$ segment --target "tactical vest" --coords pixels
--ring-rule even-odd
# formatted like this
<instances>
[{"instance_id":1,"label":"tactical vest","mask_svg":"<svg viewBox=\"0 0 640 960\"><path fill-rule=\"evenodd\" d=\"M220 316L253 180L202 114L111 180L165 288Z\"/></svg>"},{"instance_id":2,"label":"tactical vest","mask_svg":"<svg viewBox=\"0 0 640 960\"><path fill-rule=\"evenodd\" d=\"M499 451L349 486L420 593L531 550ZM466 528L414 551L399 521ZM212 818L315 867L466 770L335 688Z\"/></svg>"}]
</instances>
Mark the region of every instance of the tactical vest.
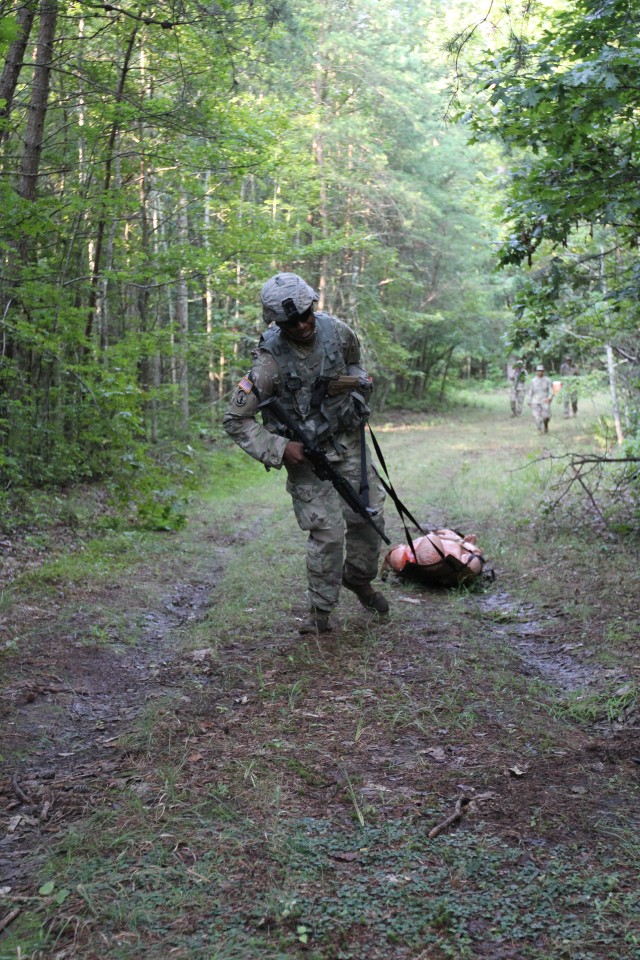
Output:
<instances>
[{"instance_id":1,"label":"tactical vest","mask_svg":"<svg viewBox=\"0 0 640 960\"><path fill-rule=\"evenodd\" d=\"M353 398L349 392L330 397L318 388L320 378L333 378L347 373L337 321L328 314L316 313L316 334L314 347L310 354L300 357L293 346L277 327L269 328L261 337L259 349L268 352L274 359L278 367L281 390L278 399L293 419L297 421L310 442L322 444L335 435L356 430L360 421ZM267 407L263 412L264 425L272 432L284 436L288 435L287 430Z\"/></svg>"}]
</instances>

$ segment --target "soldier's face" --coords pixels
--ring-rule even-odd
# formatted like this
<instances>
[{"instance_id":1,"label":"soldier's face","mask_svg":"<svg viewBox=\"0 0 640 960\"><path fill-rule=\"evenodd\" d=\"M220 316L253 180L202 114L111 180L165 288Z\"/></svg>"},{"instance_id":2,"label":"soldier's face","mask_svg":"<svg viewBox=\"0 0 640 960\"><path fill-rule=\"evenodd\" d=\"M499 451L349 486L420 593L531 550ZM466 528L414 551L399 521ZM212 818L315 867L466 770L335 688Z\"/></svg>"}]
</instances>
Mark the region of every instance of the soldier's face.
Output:
<instances>
[{"instance_id":1,"label":"soldier's face","mask_svg":"<svg viewBox=\"0 0 640 960\"><path fill-rule=\"evenodd\" d=\"M279 327L287 338L295 342L304 342L309 340L315 335L316 323L314 312L310 311L308 315L303 319L288 322L279 324Z\"/></svg>"}]
</instances>

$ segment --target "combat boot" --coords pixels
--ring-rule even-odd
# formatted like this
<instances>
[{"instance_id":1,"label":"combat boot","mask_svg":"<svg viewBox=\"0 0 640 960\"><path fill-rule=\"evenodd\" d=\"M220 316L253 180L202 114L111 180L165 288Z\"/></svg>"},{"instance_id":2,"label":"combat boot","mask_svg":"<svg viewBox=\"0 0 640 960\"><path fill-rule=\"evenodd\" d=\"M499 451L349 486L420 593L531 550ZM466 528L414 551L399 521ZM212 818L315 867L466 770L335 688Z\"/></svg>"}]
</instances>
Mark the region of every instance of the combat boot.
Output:
<instances>
[{"instance_id":1,"label":"combat boot","mask_svg":"<svg viewBox=\"0 0 640 960\"><path fill-rule=\"evenodd\" d=\"M547 433L548 433L549 427L549 419L545 419L544 422L544 432Z\"/></svg>"},{"instance_id":2,"label":"combat boot","mask_svg":"<svg viewBox=\"0 0 640 960\"><path fill-rule=\"evenodd\" d=\"M389 604L386 598L381 592L375 591L370 583L359 585L353 584L346 580L343 575L342 582L343 586L354 593L362 605L381 614L386 614L389 610Z\"/></svg>"},{"instance_id":3,"label":"combat boot","mask_svg":"<svg viewBox=\"0 0 640 960\"><path fill-rule=\"evenodd\" d=\"M330 612L312 606L308 615L299 627L299 634L320 634L330 632L332 628L329 623Z\"/></svg>"}]
</instances>

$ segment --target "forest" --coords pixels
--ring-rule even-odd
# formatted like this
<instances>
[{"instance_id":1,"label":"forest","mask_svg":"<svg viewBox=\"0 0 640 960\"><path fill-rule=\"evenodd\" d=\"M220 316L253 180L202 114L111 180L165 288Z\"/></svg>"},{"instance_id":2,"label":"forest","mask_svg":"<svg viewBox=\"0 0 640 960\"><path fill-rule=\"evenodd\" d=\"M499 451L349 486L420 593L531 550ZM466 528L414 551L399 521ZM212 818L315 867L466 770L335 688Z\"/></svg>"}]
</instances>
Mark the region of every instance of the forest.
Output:
<instances>
[{"instance_id":1,"label":"forest","mask_svg":"<svg viewBox=\"0 0 640 960\"><path fill-rule=\"evenodd\" d=\"M640 512L640 0L157 0L4 0L0 6L0 842L0 960L629 960L639 960L640 566L638 527ZM371 607L343 578L328 630L301 630L309 615L309 557L281 470L266 470L228 437L222 420L243 389L264 324L260 289L278 271L297 273L318 292L318 306L355 331L373 387L370 421L378 439L377 470L396 485L383 510L386 537L374 586L383 604ZM478 550L482 571L464 582L434 583L393 568L390 556L410 538L446 529ZM513 399L510 379L521 362L530 389L540 364L554 385L544 433ZM564 380L567 356L578 370Z\"/></svg>"},{"instance_id":2,"label":"forest","mask_svg":"<svg viewBox=\"0 0 640 960\"><path fill-rule=\"evenodd\" d=\"M445 5L409 4L400 17L393 4L258 6L253 2L159 7L149 15L105 5L25 7L2 22L6 56L2 85L3 249L2 298L3 348L2 485L61 484L109 476L129 487L155 445L172 444L178 460L191 441L209 435L260 331L259 287L276 269L290 268L311 278L321 295L319 306L346 318L361 334L382 405L392 396L420 401L430 390L442 393L454 370L499 368L506 285L491 273L489 243L495 233L480 186L494 174L496 150L467 151L464 130L445 122L450 67L442 47L453 17Z\"/></svg>"},{"instance_id":3,"label":"forest","mask_svg":"<svg viewBox=\"0 0 640 960\"><path fill-rule=\"evenodd\" d=\"M215 438L221 412L260 332L259 289L279 268L301 273L320 292L319 306L350 322L361 338L368 368L376 380L376 408L441 403L462 380L501 380L514 353L557 369L566 350L573 352L582 370L608 376L613 388L612 418L619 440L633 444L637 429L637 185L636 74L639 68L635 3L525 3L500 10L495 4L420 2L257 3L173 3L146 11L98 3L5 5L0 25L4 64L0 86L2 152L0 494L109 479L116 491L138 489L143 516L154 515L153 491L187 480L196 447Z\"/></svg>"}]
</instances>

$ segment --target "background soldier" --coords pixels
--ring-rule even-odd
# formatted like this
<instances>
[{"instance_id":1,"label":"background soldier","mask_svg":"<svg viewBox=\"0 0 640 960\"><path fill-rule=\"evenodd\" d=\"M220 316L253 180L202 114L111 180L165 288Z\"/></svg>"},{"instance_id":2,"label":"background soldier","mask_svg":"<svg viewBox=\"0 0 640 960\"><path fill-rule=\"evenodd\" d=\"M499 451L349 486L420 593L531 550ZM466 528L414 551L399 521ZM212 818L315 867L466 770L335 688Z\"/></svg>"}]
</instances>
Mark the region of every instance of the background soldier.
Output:
<instances>
[{"instance_id":1,"label":"background soldier","mask_svg":"<svg viewBox=\"0 0 640 960\"><path fill-rule=\"evenodd\" d=\"M579 369L574 363L571 355L567 355L560 367L560 374L562 378L563 414L564 418L570 418L572 414L576 417L578 410L578 403L577 384L574 378L579 376Z\"/></svg>"},{"instance_id":2,"label":"background soldier","mask_svg":"<svg viewBox=\"0 0 640 960\"><path fill-rule=\"evenodd\" d=\"M513 418L522 414L526 383L526 369L523 359L517 359L514 364L510 377L510 394L511 414Z\"/></svg>"},{"instance_id":3,"label":"background soldier","mask_svg":"<svg viewBox=\"0 0 640 960\"><path fill-rule=\"evenodd\" d=\"M319 446L358 492L362 481L368 481L370 506L374 512L376 524L383 530L382 506L385 494L371 465L370 454L364 442L363 424L369 412L366 403L373 384L361 365L360 344L354 332L340 319L312 310L318 294L301 278L293 273L279 273L264 284L261 294L264 321L271 325L260 339L251 371L239 382L223 420L224 429L246 452L269 467L285 467L295 515L301 529L308 532L307 551L308 593L311 605L308 618L301 624L300 633L329 631L329 615L338 603L341 585L354 592L364 606L383 615L389 608L386 598L371 586L378 572L380 537L368 522L348 507L328 480L318 480L305 456L303 443L293 439L266 402L275 396L289 418L301 427L310 445ZM333 392L336 377L357 378L359 389L353 391L353 384ZM364 453L365 475L363 479L361 449ZM263 424L255 418L260 411Z\"/></svg>"},{"instance_id":4,"label":"background soldier","mask_svg":"<svg viewBox=\"0 0 640 960\"><path fill-rule=\"evenodd\" d=\"M528 401L539 432L548 432L548 427L551 416L551 402L554 396L552 382L545 374L545 367L540 363L536 368L536 374L529 384L528 395Z\"/></svg>"}]
</instances>

